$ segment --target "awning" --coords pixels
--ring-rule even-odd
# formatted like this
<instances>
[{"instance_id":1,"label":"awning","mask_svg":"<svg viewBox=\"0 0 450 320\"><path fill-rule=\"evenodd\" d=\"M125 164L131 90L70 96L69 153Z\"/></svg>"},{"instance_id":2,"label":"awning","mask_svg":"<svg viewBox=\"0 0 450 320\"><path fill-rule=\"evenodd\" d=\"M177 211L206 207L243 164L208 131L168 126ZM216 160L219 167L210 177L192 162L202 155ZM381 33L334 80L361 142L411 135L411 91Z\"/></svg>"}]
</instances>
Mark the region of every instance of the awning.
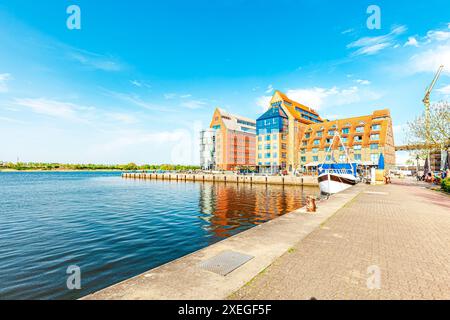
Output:
<instances>
[{"instance_id":1,"label":"awning","mask_svg":"<svg viewBox=\"0 0 450 320\"><path fill-rule=\"evenodd\" d=\"M306 163L305 167L316 167L320 165L320 163L318 162L312 162L307 164Z\"/></svg>"}]
</instances>

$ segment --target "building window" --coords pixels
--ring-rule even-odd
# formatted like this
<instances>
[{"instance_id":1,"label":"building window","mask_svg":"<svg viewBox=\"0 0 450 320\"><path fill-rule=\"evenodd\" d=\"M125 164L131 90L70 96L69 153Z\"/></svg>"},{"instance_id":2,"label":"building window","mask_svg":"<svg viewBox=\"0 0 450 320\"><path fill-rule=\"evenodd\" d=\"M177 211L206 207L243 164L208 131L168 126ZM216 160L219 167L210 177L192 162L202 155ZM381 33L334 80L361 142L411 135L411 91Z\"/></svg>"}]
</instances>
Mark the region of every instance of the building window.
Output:
<instances>
[{"instance_id":1,"label":"building window","mask_svg":"<svg viewBox=\"0 0 450 320\"><path fill-rule=\"evenodd\" d=\"M266 141L270 141L271 140L271 136L269 135L267 135L265 139Z\"/></svg>"},{"instance_id":2,"label":"building window","mask_svg":"<svg viewBox=\"0 0 450 320\"><path fill-rule=\"evenodd\" d=\"M340 154L339 159L341 162L345 162L346 160L346 155L341 155Z\"/></svg>"},{"instance_id":3,"label":"building window","mask_svg":"<svg viewBox=\"0 0 450 320\"><path fill-rule=\"evenodd\" d=\"M271 145L270 144L266 144L265 147L266 150L270 150L271 149Z\"/></svg>"},{"instance_id":4,"label":"building window","mask_svg":"<svg viewBox=\"0 0 450 320\"><path fill-rule=\"evenodd\" d=\"M277 139L277 134L273 134L272 138L275 140Z\"/></svg>"},{"instance_id":5,"label":"building window","mask_svg":"<svg viewBox=\"0 0 450 320\"><path fill-rule=\"evenodd\" d=\"M313 148L312 151L312 153L318 153L318 148Z\"/></svg>"},{"instance_id":6,"label":"building window","mask_svg":"<svg viewBox=\"0 0 450 320\"><path fill-rule=\"evenodd\" d=\"M358 126L360 127L356 127L356 132L361 133L365 132L364 131L364 127L362 126Z\"/></svg>"},{"instance_id":7,"label":"building window","mask_svg":"<svg viewBox=\"0 0 450 320\"><path fill-rule=\"evenodd\" d=\"M266 153L265 156L265 158L270 158L271 157L271 153Z\"/></svg>"},{"instance_id":8,"label":"building window","mask_svg":"<svg viewBox=\"0 0 450 320\"><path fill-rule=\"evenodd\" d=\"M378 154L371 154L371 161L376 164L377 162L378 164L379 156Z\"/></svg>"},{"instance_id":9,"label":"building window","mask_svg":"<svg viewBox=\"0 0 450 320\"><path fill-rule=\"evenodd\" d=\"M372 128L373 131L377 131L381 130L381 125L379 124L375 124L377 125L373 125Z\"/></svg>"},{"instance_id":10,"label":"building window","mask_svg":"<svg viewBox=\"0 0 450 320\"><path fill-rule=\"evenodd\" d=\"M349 134L350 129L349 128L346 128L342 129L342 134Z\"/></svg>"},{"instance_id":11,"label":"building window","mask_svg":"<svg viewBox=\"0 0 450 320\"><path fill-rule=\"evenodd\" d=\"M319 161L319 157L317 156L313 156L312 159L313 157L313 162L318 162Z\"/></svg>"},{"instance_id":12,"label":"building window","mask_svg":"<svg viewBox=\"0 0 450 320\"><path fill-rule=\"evenodd\" d=\"M314 145L319 145L320 144L320 140L316 139L318 140L314 140Z\"/></svg>"},{"instance_id":13,"label":"building window","mask_svg":"<svg viewBox=\"0 0 450 320\"><path fill-rule=\"evenodd\" d=\"M348 142L348 138L346 137L342 137L341 139L343 143L344 143Z\"/></svg>"},{"instance_id":14,"label":"building window","mask_svg":"<svg viewBox=\"0 0 450 320\"><path fill-rule=\"evenodd\" d=\"M306 162L306 157L304 156L301 157L301 162Z\"/></svg>"},{"instance_id":15,"label":"building window","mask_svg":"<svg viewBox=\"0 0 450 320\"><path fill-rule=\"evenodd\" d=\"M286 155L286 153L282 153L282 157L284 160L287 156Z\"/></svg>"},{"instance_id":16,"label":"building window","mask_svg":"<svg viewBox=\"0 0 450 320\"><path fill-rule=\"evenodd\" d=\"M372 134L370 137L371 140L379 140L379 134Z\"/></svg>"},{"instance_id":17,"label":"building window","mask_svg":"<svg viewBox=\"0 0 450 320\"><path fill-rule=\"evenodd\" d=\"M258 136L258 141L262 141L262 136Z\"/></svg>"},{"instance_id":18,"label":"building window","mask_svg":"<svg viewBox=\"0 0 450 320\"><path fill-rule=\"evenodd\" d=\"M326 144L331 144L332 139L327 138L326 140Z\"/></svg>"},{"instance_id":19,"label":"building window","mask_svg":"<svg viewBox=\"0 0 450 320\"><path fill-rule=\"evenodd\" d=\"M361 161L361 158L362 160L361 154L354 154L354 159L357 161Z\"/></svg>"},{"instance_id":20,"label":"building window","mask_svg":"<svg viewBox=\"0 0 450 320\"><path fill-rule=\"evenodd\" d=\"M305 139L309 139L311 135L310 133L306 133L305 135Z\"/></svg>"},{"instance_id":21,"label":"building window","mask_svg":"<svg viewBox=\"0 0 450 320\"><path fill-rule=\"evenodd\" d=\"M306 149L301 149L301 154L306 154Z\"/></svg>"},{"instance_id":22,"label":"building window","mask_svg":"<svg viewBox=\"0 0 450 320\"><path fill-rule=\"evenodd\" d=\"M282 145L282 149L286 149L286 144L282 144L281 147Z\"/></svg>"},{"instance_id":23,"label":"building window","mask_svg":"<svg viewBox=\"0 0 450 320\"><path fill-rule=\"evenodd\" d=\"M333 136L335 132L334 130L329 130L328 133L329 136Z\"/></svg>"},{"instance_id":24,"label":"building window","mask_svg":"<svg viewBox=\"0 0 450 320\"><path fill-rule=\"evenodd\" d=\"M258 155L259 160L260 159L262 159L262 154L260 152Z\"/></svg>"},{"instance_id":25,"label":"building window","mask_svg":"<svg viewBox=\"0 0 450 320\"><path fill-rule=\"evenodd\" d=\"M277 158L277 153L275 153L277 152L273 153L273 158Z\"/></svg>"},{"instance_id":26,"label":"building window","mask_svg":"<svg viewBox=\"0 0 450 320\"><path fill-rule=\"evenodd\" d=\"M339 149L340 151L344 151L345 150L344 146L340 146Z\"/></svg>"},{"instance_id":27,"label":"building window","mask_svg":"<svg viewBox=\"0 0 450 320\"><path fill-rule=\"evenodd\" d=\"M362 146L360 145L356 145L352 148L356 151L357 150L361 150L362 148Z\"/></svg>"},{"instance_id":28,"label":"building window","mask_svg":"<svg viewBox=\"0 0 450 320\"><path fill-rule=\"evenodd\" d=\"M307 141L302 141L302 146L307 146Z\"/></svg>"},{"instance_id":29,"label":"building window","mask_svg":"<svg viewBox=\"0 0 450 320\"><path fill-rule=\"evenodd\" d=\"M320 132L317 132L317 137L322 137L323 136L323 132L322 131L318 131Z\"/></svg>"},{"instance_id":30,"label":"building window","mask_svg":"<svg viewBox=\"0 0 450 320\"><path fill-rule=\"evenodd\" d=\"M262 150L262 145L258 145L258 150Z\"/></svg>"},{"instance_id":31,"label":"building window","mask_svg":"<svg viewBox=\"0 0 450 320\"><path fill-rule=\"evenodd\" d=\"M355 136L354 139L355 142L361 142L363 140L362 137L363 136Z\"/></svg>"},{"instance_id":32,"label":"building window","mask_svg":"<svg viewBox=\"0 0 450 320\"><path fill-rule=\"evenodd\" d=\"M378 144L371 144L370 147L371 150L378 150L379 146Z\"/></svg>"}]
</instances>

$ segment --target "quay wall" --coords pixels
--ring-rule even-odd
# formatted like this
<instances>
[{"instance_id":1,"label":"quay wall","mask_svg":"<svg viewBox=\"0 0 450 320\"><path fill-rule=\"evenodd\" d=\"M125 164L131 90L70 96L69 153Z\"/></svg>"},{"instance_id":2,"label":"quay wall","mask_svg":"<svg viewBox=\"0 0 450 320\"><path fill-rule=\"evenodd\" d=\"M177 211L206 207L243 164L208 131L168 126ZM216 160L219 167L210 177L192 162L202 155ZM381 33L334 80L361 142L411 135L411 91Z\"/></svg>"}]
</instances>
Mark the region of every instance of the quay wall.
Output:
<instances>
[{"instance_id":1,"label":"quay wall","mask_svg":"<svg viewBox=\"0 0 450 320\"><path fill-rule=\"evenodd\" d=\"M122 178L133 179L155 180L182 181L205 182L245 183L252 184L281 185L295 185L314 186L318 186L318 181L317 177L309 176L296 177L292 176L251 176L237 175L215 174L182 174L172 173L168 174L144 173L123 173Z\"/></svg>"}]
</instances>

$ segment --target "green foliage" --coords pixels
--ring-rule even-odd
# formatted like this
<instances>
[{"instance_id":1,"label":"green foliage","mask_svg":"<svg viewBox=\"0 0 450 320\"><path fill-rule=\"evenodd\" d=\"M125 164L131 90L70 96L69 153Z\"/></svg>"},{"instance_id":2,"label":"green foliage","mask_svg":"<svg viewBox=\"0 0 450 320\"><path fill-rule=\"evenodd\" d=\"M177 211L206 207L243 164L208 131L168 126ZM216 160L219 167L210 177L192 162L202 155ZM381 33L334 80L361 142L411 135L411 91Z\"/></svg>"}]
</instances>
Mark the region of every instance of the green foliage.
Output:
<instances>
[{"instance_id":1,"label":"green foliage","mask_svg":"<svg viewBox=\"0 0 450 320\"><path fill-rule=\"evenodd\" d=\"M131 163L123 165L86 164L70 164L48 163L5 163L2 165L0 165L0 169L9 169L23 171L30 170L51 171L58 170L62 171L67 170L67 171L74 170L82 170L86 171L95 170L113 170L124 171L147 170L181 171L194 170L200 169L200 166L174 165L170 165L166 164L160 165L152 165L148 164L142 165L138 165L134 163Z\"/></svg>"},{"instance_id":2,"label":"green foliage","mask_svg":"<svg viewBox=\"0 0 450 320\"><path fill-rule=\"evenodd\" d=\"M450 177L447 178L443 180L442 179L441 186L442 190L446 192L450 193Z\"/></svg>"}]
</instances>

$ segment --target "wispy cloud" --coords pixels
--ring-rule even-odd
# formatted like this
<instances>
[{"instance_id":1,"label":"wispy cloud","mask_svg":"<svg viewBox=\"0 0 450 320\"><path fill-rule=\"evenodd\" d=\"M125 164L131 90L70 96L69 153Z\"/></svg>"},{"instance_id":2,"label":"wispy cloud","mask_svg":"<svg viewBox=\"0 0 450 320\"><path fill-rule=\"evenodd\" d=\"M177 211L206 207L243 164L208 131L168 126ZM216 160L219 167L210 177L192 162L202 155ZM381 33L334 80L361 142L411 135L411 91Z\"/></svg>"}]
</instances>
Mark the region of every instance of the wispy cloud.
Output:
<instances>
[{"instance_id":1,"label":"wispy cloud","mask_svg":"<svg viewBox=\"0 0 450 320\"><path fill-rule=\"evenodd\" d=\"M261 108L262 112L264 112L268 110L272 96L261 96L256 99L256 105Z\"/></svg>"},{"instance_id":2,"label":"wispy cloud","mask_svg":"<svg viewBox=\"0 0 450 320\"><path fill-rule=\"evenodd\" d=\"M360 79L355 80L356 83L363 85L369 85L372 83L368 80Z\"/></svg>"},{"instance_id":3,"label":"wispy cloud","mask_svg":"<svg viewBox=\"0 0 450 320\"><path fill-rule=\"evenodd\" d=\"M267 94L268 94L272 93L274 89L272 84L270 84L267 88L265 92Z\"/></svg>"},{"instance_id":4,"label":"wispy cloud","mask_svg":"<svg viewBox=\"0 0 450 320\"><path fill-rule=\"evenodd\" d=\"M25 124L25 122L20 120L7 117L0 116L0 121L12 123L17 124Z\"/></svg>"},{"instance_id":5,"label":"wispy cloud","mask_svg":"<svg viewBox=\"0 0 450 320\"><path fill-rule=\"evenodd\" d=\"M348 28L350 29L347 29L341 32L341 34L346 34L351 33L355 30L352 28Z\"/></svg>"},{"instance_id":6,"label":"wispy cloud","mask_svg":"<svg viewBox=\"0 0 450 320\"><path fill-rule=\"evenodd\" d=\"M345 88L341 88L334 86L335 87L327 88L319 87L291 89L286 91L286 95L290 98L314 109L321 109L351 104L363 101L370 101L379 99L382 95L367 89L362 90L356 86L352 86ZM257 105L261 107L263 110L267 110L271 97L269 96L261 96L256 101Z\"/></svg>"},{"instance_id":7,"label":"wispy cloud","mask_svg":"<svg viewBox=\"0 0 450 320\"><path fill-rule=\"evenodd\" d=\"M202 108L207 105L207 103L203 101L197 100L188 100L190 101L185 101L181 103L181 106L190 109L198 109Z\"/></svg>"},{"instance_id":8,"label":"wispy cloud","mask_svg":"<svg viewBox=\"0 0 450 320\"><path fill-rule=\"evenodd\" d=\"M11 75L8 73L2 73L4 74L0 74L0 93L3 93L8 92L8 88L7 83L11 78Z\"/></svg>"},{"instance_id":9,"label":"wispy cloud","mask_svg":"<svg viewBox=\"0 0 450 320\"><path fill-rule=\"evenodd\" d=\"M130 80L130 83L135 86L139 88L143 88L144 87L149 89L153 87L151 85L146 83L147 82L136 80Z\"/></svg>"},{"instance_id":10,"label":"wispy cloud","mask_svg":"<svg viewBox=\"0 0 450 320\"><path fill-rule=\"evenodd\" d=\"M437 91L441 93L446 95L450 95L450 85L447 85L443 87L436 90Z\"/></svg>"},{"instance_id":11,"label":"wispy cloud","mask_svg":"<svg viewBox=\"0 0 450 320\"><path fill-rule=\"evenodd\" d=\"M396 45L396 38L403 34L407 31L407 26L399 26L394 28L387 34L379 36L373 37L364 37L357 40L347 45L347 48L352 49L357 49L353 53L354 56L361 55L372 55L377 53L387 48L392 47Z\"/></svg>"},{"instance_id":12,"label":"wispy cloud","mask_svg":"<svg viewBox=\"0 0 450 320\"><path fill-rule=\"evenodd\" d=\"M82 117L80 113L83 111L92 110L92 108L88 107L81 106L71 103L48 99L46 98L21 98L19 99L15 99L14 103L19 106L25 107L31 109L32 112L38 114L74 121L85 121L84 117Z\"/></svg>"},{"instance_id":13,"label":"wispy cloud","mask_svg":"<svg viewBox=\"0 0 450 320\"><path fill-rule=\"evenodd\" d=\"M110 72L115 72L123 70L124 66L112 57L100 54L90 52L83 50L73 48L69 48L67 54L70 59L77 61L83 65L89 68Z\"/></svg>"}]
</instances>

